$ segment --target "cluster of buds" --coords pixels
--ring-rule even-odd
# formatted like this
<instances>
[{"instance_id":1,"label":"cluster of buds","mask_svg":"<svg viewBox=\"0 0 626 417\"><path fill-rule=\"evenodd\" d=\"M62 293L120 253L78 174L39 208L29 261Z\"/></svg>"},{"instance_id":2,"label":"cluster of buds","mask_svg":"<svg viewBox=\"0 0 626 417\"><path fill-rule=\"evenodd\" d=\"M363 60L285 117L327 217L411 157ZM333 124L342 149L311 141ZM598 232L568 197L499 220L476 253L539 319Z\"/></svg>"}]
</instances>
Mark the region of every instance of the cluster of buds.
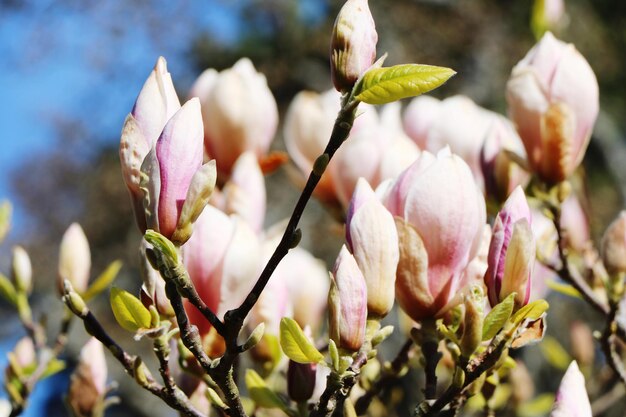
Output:
<instances>
[{"instance_id":1,"label":"cluster of buds","mask_svg":"<svg viewBox=\"0 0 626 417\"><path fill-rule=\"evenodd\" d=\"M347 208L359 178L364 178L373 187L377 187L380 183L394 178L414 161L419 155L419 149L406 135L401 127L400 108L398 102L384 106L379 114L373 106L361 105L350 136L337 152L324 173L316 190L316 195L323 201L329 203L340 203L343 208ZM304 176L309 174L316 159L323 151L330 135L336 114L339 109L339 95L331 90L321 94L306 92L300 93L290 105L285 122L284 134L286 146L290 156Z\"/></svg>"},{"instance_id":2,"label":"cluster of buds","mask_svg":"<svg viewBox=\"0 0 626 417\"><path fill-rule=\"evenodd\" d=\"M181 107L166 65L165 59L161 57L145 83L131 112L126 119L122 133L120 145L120 157L124 179L130 194L139 228L143 233L148 228L158 231L178 245L184 244L190 237L192 224L200 214L215 186L216 177L214 161L203 165L203 126L199 100L195 98L190 100Z\"/></svg>"}]
</instances>

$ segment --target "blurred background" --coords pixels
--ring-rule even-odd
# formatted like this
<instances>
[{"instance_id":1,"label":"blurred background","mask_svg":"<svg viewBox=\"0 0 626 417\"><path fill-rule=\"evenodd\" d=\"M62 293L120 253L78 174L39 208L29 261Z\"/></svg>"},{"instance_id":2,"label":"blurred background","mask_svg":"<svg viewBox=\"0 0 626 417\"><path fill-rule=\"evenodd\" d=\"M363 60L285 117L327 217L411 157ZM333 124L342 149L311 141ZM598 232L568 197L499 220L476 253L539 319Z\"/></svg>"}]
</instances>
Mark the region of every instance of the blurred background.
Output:
<instances>
[{"instance_id":1,"label":"blurred background","mask_svg":"<svg viewBox=\"0 0 626 417\"><path fill-rule=\"evenodd\" d=\"M314 0L184 0L178 1L0 0L0 118L2 151L0 155L0 199L9 199L14 205L13 227L0 255L0 264L5 271L13 243L25 246L34 264L36 310L48 312L52 324L61 307L54 292L59 239L71 222L81 223L91 244L94 276L114 259L122 259L125 264L117 284L136 293L138 285L136 249L139 238L120 171L117 150L121 125L158 56L165 56L179 95L184 98L196 77L206 68L225 69L245 55L265 74L283 115L292 97L303 89L322 91L331 87L327 49L334 17L344 1ZM464 93L484 107L505 114L504 86L512 68L536 42L530 27L532 0L369 0L379 34L378 53L389 52L388 64L413 62L453 67L459 74L433 94L439 98ZM597 238L624 203L626 188L626 74L626 2L619 0L566 0L565 24L556 36L575 45L593 67L600 84L602 112L585 161L592 233ZM331 264L341 243L336 222L314 201L304 219L304 235L326 240L307 249ZM171 415L163 405L137 390L116 364L110 363L111 377L119 382L124 405L112 408L109 415ZM299 191L280 170L268 178L268 225L288 215ZM66 392L67 375L60 375L37 392L27 416L65 415L59 393ZM11 309L0 303L0 345L3 351L10 349L22 333ZM548 367L543 374L555 373L554 383L549 378L538 389L554 391L562 373L539 361L534 366ZM74 326L69 352L75 352L86 338L81 326ZM111 317L106 301L93 309L101 317ZM568 346L566 325L557 336ZM274 147L282 150L280 128ZM138 345L128 341L126 346L136 351Z\"/></svg>"}]
</instances>

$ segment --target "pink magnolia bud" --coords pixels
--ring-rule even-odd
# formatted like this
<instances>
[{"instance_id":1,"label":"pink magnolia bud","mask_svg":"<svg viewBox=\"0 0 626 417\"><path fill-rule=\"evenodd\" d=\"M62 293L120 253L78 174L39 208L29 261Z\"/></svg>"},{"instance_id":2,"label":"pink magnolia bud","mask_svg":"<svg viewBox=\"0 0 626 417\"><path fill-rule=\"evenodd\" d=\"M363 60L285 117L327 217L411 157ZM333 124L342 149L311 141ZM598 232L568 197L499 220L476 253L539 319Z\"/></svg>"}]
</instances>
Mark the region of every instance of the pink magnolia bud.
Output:
<instances>
[{"instance_id":1,"label":"pink magnolia bud","mask_svg":"<svg viewBox=\"0 0 626 417\"><path fill-rule=\"evenodd\" d=\"M488 267L485 277L485 281L488 291L489 300L492 307L499 303L511 293L516 292L515 302L518 308L528 303L530 295L532 270L535 260L535 242L531 227L531 213L522 188L518 187L513 192L496 218L491 243L489 248Z\"/></svg>"},{"instance_id":2,"label":"pink magnolia bud","mask_svg":"<svg viewBox=\"0 0 626 417\"><path fill-rule=\"evenodd\" d=\"M238 215L243 219L258 233L262 230L265 217L266 203L265 180L262 172L256 157L252 152L249 151L242 154L234 165L231 177L223 189L225 200L225 211L228 213L234 213Z\"/></svg>"},{"instance_id":3,"label":"pink magnolia bud","mask_svg":"<svg viewBox=\"0 0 626 417\"><path fill-rule=\"evenodd\" d=\"M347 0L335 20L331 40L331 73L333 84L338 91L344 93L350 91L358 79L374 62L376 58L376 46L378 38L374 21L369 8L367 0Z\"/></svg>"},{"instance_id":4,"label":"pink magnolia bud","mask_svg":"<svg viewBox=\"0 0 626 417\"><path fill-rule=\"evenodd\" d=\"M167 65L164 57L159 57L155 66L145 83L136 101L131 113L139 126L142 133L149 147L153 146L158 138L169 119L179 110L181 106L172 81L171 76L167 69Z\"/></svg>"},{"instance_id":5,"label":"pink magnolia bud","mask_svg":"<svg viewBox=\"0 0 626 417\"><path fill-rule=\"evenodd\" d=\"M13 352L18 365L23 368L31 365L35 363L36 359L35 347L31 338L29 337L22 337L17 343L15 347Z\"/></svg>"},{"instance_id":6,"label":"pink magnolia bud","mask_svg":"<svg viewBox=\"0 0 626 417\"><path fill-rule=\"evenodd\" d=\"M119 153L124 179L130 194L136 216L141 229L145 231L145 218L142 205L142 195L140 191L141 174L140 169L145 157L156 142L168 120L180 109L180 104L177 96L164 58L160 56L153 70L144 85L136 101L132 111L127 118L124 125L121 137Z\"/></svg>"},{"instance_id":7,"label":"pink magnolia bud","mask_svg":"<svg viewBox=\"0 0 626 417\"><path fill-rule=\"evenodd\" d=\"M392 308L394 301L394 287L399 256L398 238L393 217L378 199L374 192L366 181L360 178L348 210L346 225L346 240L366 281L367 289L367 309L369 314L378 317L384 317Z\"/></svg>"},{"instance_id":8,"label":"pink magnolia bud","mask_svg":"<svg viewBox=\"0 0 626 417\"><path fill-rule=\"evenodd\" d=\"M199 170L202 165L203 154L202 148L203 129L199 99L191 99L167 122L156 144L156 157L158 161L160 180L160 189L158 197L158 220L159 232L168 238L172 236L176 229L181 210L194 174Z\"/></svg>"},{"instance_id":9,"label":"pink magnolia bud","mask_svg":"<svg viewBox=\"0 0 626 417\"><path fill-rule=\"evenodd\" d=\"M441 101L433 97L425 95L421 95L411 100L405 111L403 119L403 127L409 137L418 145L420 149L429 149L428 142L428 137L431 127L438 119L442 106Z\"/></svg>"},{"instance_id":10,"label":"pink magnolia bud","mask_svg":"<svg viewBox=\"0 0 626 417\"><path fill-rule=\"evenodd\" d=\"M103 346L98 340L92 337L89 340L80 351L79 359L79 363L87 365L90 369L93 383L96 389L100 395L104 395L106 390L107 370L107 366Z\"/></svg>"},{"instance_id":11,"label":"pink magnolia bud","mask_svg":"<svg viewBox=\"0 0 626 417\"><path fill-rule=\"evenodd\" d=\"M399 103L392 103L383 107L379 118L370 117L371 121L361 121L344 145L339 150L333 160L333 180L338 198L344 207L347 207L360 177L364 178L373 188L385 180L396 177L419 157L419 148L402 132ZM375 115L375 110L371 108L370 114Z\"/></svg>"},{"instance_id":12,"label":"pink magnolia bud","mask_svg":"<svg viewBox=\"0 0 626 417\"><path fill-rule=\"evenodd\" d=\"M514 68L507 85L507 100L511 118L515 124L526 149L530 166L539 177L545 181L555 183L568 178L581 162L590 139L593 127L599 111L598 84L592 69L572 44L567 44L558 40L548 31L541 40Z\"/></svg>"},{"instance_id":13,"label":"pink magnolia bud","mask_svg":"<svg viewBox=\"0 0 626 417\"><path fill-rule=\"evenodd\" d=\"M613 274L626 273L626 211L621 211L617 218L616 218L606 230L602 239L602 255L604 264L608 273Z\"/></svg>"},{"instance_id":14,"label":"pink magnolia bud","mask_svg":"<svg viewBox=\"0 0 626 417\"><path fill-rule=\"evenodd\" d=\"M426 149L434 153L448 146L453 153L459 156L468 164L478 181L482 181L482 174L480 166L480 152L489 129L497 115L477 105L469 98L465 96L453 96L442 101L436 118L432 121L428 134Z\"/></svg>"},{"instance_id":15,"label":"pink magnolia bud","mask_svg":"<svg viewBox=\"0 0 626 417\"><path fill-rule=\"evenodd\" d=\"M592 411L585 385L584 377L575 361L573 361L569 366L563 378L556 394L555 401L550 417L592 417Z\"/></svg>"},{"instance_id":16,"label":"pink magnolia bud","mask_svg":"<svg viewBox=\"0 0 626 417\"><path fill-rule=\"evenodd\" d=\"M424 151L418 159L397 178L386 199L386 206L396 217L400 248L400 260L398 266L396 285L396 296L402 309L415 320L438 316L448 307L461 283L462 273L479 248L486 216L484 200L467 165L462 159L445 149L439 152L436 156Z\"/></svg>"},{"instance_id":17,"label":"pink magnolia bud","mask_svg":"<svg viewBox=\"0 0 626 417\"><path fill-rule=\"evenodd\" d=\"M258 273L259 257L259 248L258 239L248 224L234 217L229 217L214 207L207 206L194 225L194 232L183 248L183 262L201 298L220 318L228 310L237 306L241 303L253 285ZM207 320L190 304L185 304L186 310L191 322L198 327L200 334L207 334L211 328Z\"/></svg>"},{"instance_id":18,"label":"pink magnolia bud","mask_svg":"<svg viewBox=\"0 0 626 417\"><path fill-rule=\"evenodd\" d=\"M518 185L525 186L530 177L528 173L512 159L510 153L518 155L523 160L527 159L522 142L511 123L503 117L495 117L491 126L488 131L480 153L480 164L484 182L486 195L498 203L502 203Z\"/></svg>"},{"instance_id":19,"label":"pink magnolia bud","mask_svg":"<svg viewBox=\"0 0 626 417\"><path fill-rule=\"evenodd\" d=\"M339 347L351 351L359 350L364 341L367 315L367 289L364 277L355 260L344 244L337 258L331 276L331 287L329 293L329 332L331 337Z\"/></svg>"},{"instance_id":20,"label":"pink magnolia bud","mask_svg":"<svg viewBox=\"0 0 626 417\"><path fill-rule=\"evenodd\" d=\"M309 326L314 332L319 329L326 310L329 287L328 272L324 262L314 257L304 249L297 247L289 251L274 273L283 278L287 285L293 310L293 317L302 328ZM276 244L271 247L275 248Z\"/></svg>"},{"instance_id":21,"label":"pink magnolia bud","mask_svg":"<svg viewBox=\"0 0 626 417\"><path fill-rule=\"evenodd\" d=\"M561 217L560 225L564 232L564 238L567 246L576 250L582 252L588 248L591 239L590 232L589 219L579 199L575 194L571 194L562 204L561 209Z\"/></svg>"},{"instance_id":22,"label":"pink magnolia bud","mask_svg":"<svg viewBox=\"0 0 626 417\"><path fill-rule=\"evenodd\" d=\"M91 258L89 244L82 228L78 223L72 223L63 236L60 247L59 255L58 278L58 287L62 294L63 280L69 280L73 287L79 294L84 293L87 289L89 279L91 264Z\"/></svg>"},{"instance_id":23,"label":"pink magnolia bud","mask_svg":"<svg viewBox=\"0 0 626 417\"><path fill-rule=\"evenodd\" d=\"M243 57L233 67L217 74L210 72L202 75L191 90L202 99L202 107L205 130L205 146L209 155L217 161L217 169L220 174L229 175L237 158L246 151L252 151L258 158L266 153L276 132L278 121L278 112L276 102L268 87L265 76L257 72L250 60Z\"/></svg>"},{"instance_id":24,"label":"pink magnolia bud","mask_svg":"<svg viewBox=\"0 0 626 417\"><path fill-rule=\"evenodd\" d=\"M287 389L289 397L296 402L303 402L309 400L312 395L316 385L317 363L306 363L302 364L290 360L289 363L287 373Z\"/></svg>"},{"instance_id":25,"label":"pink magnolia bud","mask_svg":"<svg viewBox=\"0 0 626 417\"><path fill-rule=\"evenodd\" d=\"M107 367L102 344L96 339L92 337L84 346L80 352L78 363L72 375L69 390L67 397L67 403L72 410L74 415L81 416L96 415L103 407L103 403L106 391Z\"/></svg>"},{"instance_id":26,"label":"pink magnolia bud","mask_svg":"<svg viewBox=\"0 0 626 417\"><path fill-rule=\"evenodd\" d=\"M297 94L289 105L284 123L283 134L286 148L289 155L304 177L309 174L317 157L322 154L330 137L337 114L340 109L340 94L332 89L320 94L310 91L304 91ZM335 197L335 190L332 178L331 167L334 163L334 158L331 164L322 176L315 192L318 197L325 201L332 201Z\"/></svg>"}]
</instances>

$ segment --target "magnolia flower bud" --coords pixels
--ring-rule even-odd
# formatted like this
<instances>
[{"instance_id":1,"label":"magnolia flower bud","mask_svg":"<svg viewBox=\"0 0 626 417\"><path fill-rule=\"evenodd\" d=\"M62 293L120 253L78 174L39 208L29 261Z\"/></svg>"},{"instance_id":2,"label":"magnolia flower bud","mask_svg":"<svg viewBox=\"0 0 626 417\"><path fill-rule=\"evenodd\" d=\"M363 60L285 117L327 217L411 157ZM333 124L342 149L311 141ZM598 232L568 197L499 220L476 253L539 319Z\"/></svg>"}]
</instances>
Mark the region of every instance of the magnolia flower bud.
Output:
<instances>
[{"instance_id":1,"label":"magnolia flower bud","mask_svg":"<svg viewBox=\"0 0 626 417\"><path fill-rule=\"evenodd\" d=\"M441 101L440 108L429 129L426 149L432 152L436 152L448 146L452 152L462 158L469 166L479 183L483 180L480 165L480 152L489 128L498 115L479 106L466 96L457 95Z\"/></svg>"},{"instance_id":2,"label":"magnolia flower bud","mask_svg":"<svg viewBox=\"0 0 626 417\"><path fill-rule=\"evenodd\" d=\"M581 162L590 139L593 127L599 111L599 96L597 80L589 64L572 45L558 40L548 31L534 48L514 68L507 85L507 100L511 118L515 124L526 149L530 166L541 179L550 183L560 182L569 177Z\"/></svg>"},{"instance_id":3,"label":"magnolia flower bud","mask_svg":"<svg viewBox=\"0 0 626 417\"><path fill-rule=\"evenodd\" d=\"M223 191L225 199L225 208L227 213L235 213L245 220L258 233L262 230L265 217L266 205L266 197L264 177L256 157L252 152L244 152L237 160L233 168L232 175L228 183L224 186Z\"/></svg>"},{"instance_id":4,"label":"magnolia flower bud","mask_svg":"<svg viewBox=\"0 0 626 417\"><path fill-rule=\"evenodd\" d=\"M512 159L510 153L514 153L522 159L527 159L522 142L511 123L506 118L496 117L486 135L480 154L480 164L484 182L486 195L498 203L502 203L518 185L525 186L530 177L528 173Z\"/></svg>"},{"instance_id":5,"label":"magnolia flower bud","mask_svg":"<svg viewBox=\"0 0 626 417\"><path fill-rule=\"evenodd\" d=\"M561 382L558 390L556 394L555 401L550 417L592 417L592 411L585 385L584 377L575 361L573 361L569 366Z\"/></svg>"},{"instance_id":6,"label":"magnolia flower bud","mask_svg":"<svg viewBox=\"0 0 626 417\"><path fill-rule=\"evenodd\" d=\"M130 194L138 224L142 232L146 227L145 216L142 201L143 197L140 190L141 176L140 168L147 154L156 142L168 120L180 109L180 104L177 96L164 58L159 56L155 67L146 81L136 101L132 111L127 117L122 131L119 152L123 176Z\"/></svg>"},{"instance_id":7,"label":"magnolia flower bud","mask_svg":"<svg viewBox=\"0 0 626 417\"><path fill-rule=\"evenodd\" d=\"M331 135L335 119L340 108L340 95L332 89L320 94L310 91L303 91L297 94L289 105L285 119L283 134L286 148L291 159L304 175L308 175L312 168L315 160L322 153ZM335 194L330 171L326 170L316 188L316 194L325 200L331 200Z\"/></svg>"},{"instance_id":8,"label":"magnolia flower bud","mask_svg":"<svg viewBox=\"0 0 626 417\"><path fill-rule=\"evenodd\" d=\"M394 301L394 287L399 256L398 237L393 217L381 203L367 182L361 178L358 183L347 213L346 230L346 240L366 281L367 289L367 306L368 314L382 319L392 308Z\"/></svg>"},{"instance_id":9,"label":"magnolia flower bud","mask_svg":"<svg viewBox=\"0 0 626 417\"><path fill-rule=\"evenodd\" d=\"M303 402L309 400L311 397L315 388L317 368L317 363L306 363L302 364L290 360L289 363L287 373L287 391L290 398L297 402Z\"/></svg>"},{"instance_id":10,"label":"magnolia flower bud","mask_svg":"<svg viewBox=\"0 0 626 417\"><path fill-rule=\"evenodd\" d=\"M314 257L304 249L297 247L289 251L274 273L282 276L287 285L293 310L293 317L303 329L308 326L314 331L318 330L326 311L329 287L328 272L324 262ZM276 244L271 247L275 248Z\"/></svg>"},{"instance_id":11,"label":"magnolia flower bud","mask_svg":"<svg viewBox=\"0 0 626 417\"><path fill-rule=\"evenodd\" d=\"M28 367L33 364L36 360L36 354L34 345L32 339L29 337L24 337L19 340L15 346L13 353L18 365L23 368Z\"/></svg>"},{"instance_id":12,"label":"magnolia flower bud","mask_svg":"<svg viewBox=\"0 0 626 417\"><path fill-rule=\"evenodd\" d=\"M488 267L485 277L485 283L487 287L490 304L494 307L511 293L516 292L515 303L518 308L528 303L530 295L532 270L535 260L535 240L531 228L531 213L523 191L519 185L507 200L498 215L494 225L491 243L489 248Z\"/></svg>"},{"instance_id":13,"label":"magnolia flower bud","mask_svg":"<svg viewBox=\"0 0 626 417\"><path fill-rule=\"evenodd\" d=\"M59 252L58 287L61 294L63 294L63 281L67 279L78 293L84 293L87 289L91 265L91 258L89 244L81 226L74 222L67 230L63 236L61 243Z\"/></svg>"},{"instance_id":14,"label":"magnolia flower bud","mask_svg":"<svg viewBox=\"0 0 626 417\"><path fill-rule=\"evenodd\" d=\"M203 130L199 99L191 99L167 122L156 144L156 155L160 180L160 189L158 195L158 229L160 233L169 238L174 234L180 214L181 202L185 201L190 184L195 173L201 168L203 156L202 147ZM149 198L156 200L154 195Z\"/></svg>"},{"instance_id":15,"label":"magnolia flower bud","mask_svg":"<svg viewBox=\"0 0 626 417\"><path fill-rule=\"evenodd\" d=\"M367 312L367 289L363 275L354 258L344 244L337 258L331 276L331 287L329 293L329 332L337 347L352 351L359 350L364 341Z\"/></svg>"},{"instance_id":16,"label":"magnolia flower bud","mask_svg":"<svg viewBox=\"0 0 626 417\"><path fill-rule=\"evenodd\" d=\"M350 91L360 76L374 63L376 56L376 46L378 38L373 18L369 9L368 0L348 0L341 9L335 21L331 39L331 73L333 84L338 91L344 93Z\"/></svg>"},{"instance_id":17,"label":"magnolia flower bud","mask_svg":"<svg viewBox=\"0 0 626 417\"><path fill-rule=\"evenodd\" d=\"M16 246L13 248L12 267L12 279L17 290L29 294L32 290L32 265L28 253L20 246Z\"/></svg>"},{"instance_id":18,"label":"magnolia flower bud","mask_svg":"<svg viewBox=\"0 0 626 417\"><path fill-rule=\"evenodd\" d=\"M595 340L591 329L585 322L577 320L570 323L570 342L572 357L584 368L593 366L595 355Z\"/></svg>"},{"instance_id":19,"label":"magnolia flower bud","mask_svg":"<svg viewBox=\"0 0 626 417\"><path fill-rule=\"evenodd\" d=\"M259 244L255 233L246 223L234 217L229 217L216 208L209 205L204 210L194 225L194 233L183 248L183 262L198 293L207 306L220 317L228 310L237 306L241 303L253 285L258 272L259 258ZM197 326L201 335L206 335L211 330L211 326L201 313L186 301L185 308L191 323Z\"/></svg>"},{"instance_id":20,"label":"magnolia flower bud","mask_svg":"<svg viewBox=\"0 0 626 417\"><path fill-rule=\"evenodd\" d=\"M433 97L426 95L421 95L411 100L405 111L403 119L403 127L408 136L418 145L420 149L430 149L428 145L428 136L432 126L438 119L442 106L441 101Z\"/></svg>"},{"instance_id":21,"label":"magnolia flower bud","mask_svg":"<svg viewBox=\"0 0 626 417\"><path fill-rule=\"evenodd\" d=\"M415 320L436 317L443 313L459 288L464 270L479 248L486 216L484 199L475 182L468 165L460 158L450 153L449 148L439 152L436 156L424 151L418 159L397 178L386 198L386 206L396 218L400 248L400 258L397 271L396 296L402 309Z\"/></svg>"},{"instance_id":22,"label":"magnolia flower bud","mask_svg":"<svg viewBox=\"0 0 626 417\"><path fill-rule=\"evenodd\" d=\"M622 210L619 215L606 230L602 239L602 256L605 267L610 274L615 274L626 273L626 211Z\"/></svg>"},{"instance_id":23,"label":"magnolia flower bud","mask_svg":"<svg viewBox=\"0 0 626 417\"><path fill-rule=\"evenodd\" d=\"M91 415L99 408L101 409L106 391L107 367L102 344L96 339L92 337L81 350L77 367L72 375L67 400L70 407L76 416L87 416Z\"/></svg>"},{"instance_id":24,"label":"magnolia flower bud","mask_svg":"<svg viewBox=\"0 0 626 417\"><path fill-rule=\"evenodd\" d=\"M218 73L213 70L206 70L192 88L192 93L201 99L205 133L205 146L208 154L217 161L217 169L220 174L229 175L237 158L246 151L252 151L258 158L266 153L276 132L278 121L278 112L276 102L268 87L265 76L257 72L250 60L242 57L233 67Z\"/></svg>"}]
</instances>

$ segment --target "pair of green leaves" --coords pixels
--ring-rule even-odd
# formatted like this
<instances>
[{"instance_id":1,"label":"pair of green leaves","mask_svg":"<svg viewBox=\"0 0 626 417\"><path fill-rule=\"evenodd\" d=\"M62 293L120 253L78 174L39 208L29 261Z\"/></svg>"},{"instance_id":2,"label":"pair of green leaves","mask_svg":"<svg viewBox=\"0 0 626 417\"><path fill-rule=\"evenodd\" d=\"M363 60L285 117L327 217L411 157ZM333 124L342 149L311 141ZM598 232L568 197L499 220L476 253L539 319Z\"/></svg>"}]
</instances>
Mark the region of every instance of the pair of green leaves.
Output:
<instances>
[{"instance_id":1,"label":"pair of green leaves","mask_svg":"<svg viewBox=\"0 0 626 417\"><path fill-rule=\"evenodd\" d=\"M492 339L505 325L509 320L513 325L517 325L526 319L535 320L539 318L549 307L548 303L544 300L536 300L519 309L514 315L513 312L515 305L514 301L515 293L512 293L501 302L493 308L485 318L483 324L483 331L482 340L485 341Z\"/></svg>"}]
</instances>

